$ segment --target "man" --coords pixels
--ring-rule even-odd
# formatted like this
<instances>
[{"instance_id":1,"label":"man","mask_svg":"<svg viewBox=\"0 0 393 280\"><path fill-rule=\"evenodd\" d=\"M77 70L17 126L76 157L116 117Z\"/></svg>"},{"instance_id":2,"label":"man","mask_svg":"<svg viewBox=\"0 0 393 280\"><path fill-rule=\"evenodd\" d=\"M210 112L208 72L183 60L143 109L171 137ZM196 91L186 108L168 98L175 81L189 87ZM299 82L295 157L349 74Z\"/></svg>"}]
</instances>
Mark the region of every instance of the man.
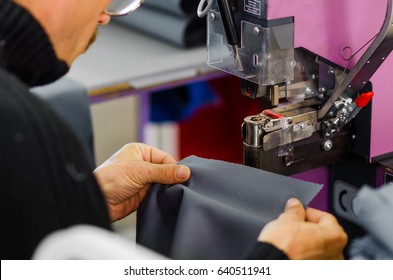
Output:
<instances>
[{"instance_id":1,"label":"man","mask_svg":"<svg viewBox=\"0 0 393 280\"><path fill-rule=\"evenodd\" d=\"M92 173L83 150L66 124L45 104L29 93L28 87L50 83L65 74L75 59L86 50L95 37L97 25L109 24L110 16L105 12L111 0L0 0L0 178L2 227L1 234L1 259L29 259L37 245L48 233L77 224L90 224L110 230L110 221L121 219L137 209L149 189L151 182L173 184L186 181L190 175L188 167L177 165L171 156L155 148L139 143L126 145ZM342 258L342 249L346 242L346 235L331 215L312 209L305 210L297 200L290 200L284 214L265 228L260 235L258 245L251 256L259 258Z\"/></svg>"}]
</instances>

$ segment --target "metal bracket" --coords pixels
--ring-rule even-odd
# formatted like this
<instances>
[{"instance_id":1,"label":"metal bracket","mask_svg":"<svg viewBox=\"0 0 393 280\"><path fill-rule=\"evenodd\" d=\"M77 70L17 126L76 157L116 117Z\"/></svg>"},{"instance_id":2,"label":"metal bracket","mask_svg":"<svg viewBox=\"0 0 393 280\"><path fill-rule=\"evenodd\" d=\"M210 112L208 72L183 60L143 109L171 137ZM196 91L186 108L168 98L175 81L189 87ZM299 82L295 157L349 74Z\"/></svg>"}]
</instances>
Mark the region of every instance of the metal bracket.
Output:
<instances>
[{"instance_id":1,"label":"metal bracket","mask_svg":"<svg viewBox=\"0 0 393 280\"><path fill-rule=\"evenodd\" d=\"M336 213L343 218L355 223L359 223L356 215L353 210L352 204L355 197L358 191L356 187L341 181L336 181L333 187L333 206Z\"/></svg>"}]
</instances>

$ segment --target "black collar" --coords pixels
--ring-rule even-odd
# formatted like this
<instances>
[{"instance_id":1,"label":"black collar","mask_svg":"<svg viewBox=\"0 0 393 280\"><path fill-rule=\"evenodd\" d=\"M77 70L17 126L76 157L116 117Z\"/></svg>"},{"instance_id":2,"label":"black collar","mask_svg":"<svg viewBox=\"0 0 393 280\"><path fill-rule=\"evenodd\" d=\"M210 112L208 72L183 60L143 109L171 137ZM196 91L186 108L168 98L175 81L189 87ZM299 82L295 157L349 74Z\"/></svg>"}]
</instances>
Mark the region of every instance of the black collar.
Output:
<instances>
[{"instance_id":1,"label":"black collar","mask_svg":"<svg viewBox=\"0 0 393 280\"><path fill-rule=\"evenodd\" d=\"M46 33L38 22L28 11L9 0L0 0L0 66L15 75L29 86L35 86L47 84L57 79L66 74L69 69L66 63L58 59Z\"/></svg>"}]
</instances>

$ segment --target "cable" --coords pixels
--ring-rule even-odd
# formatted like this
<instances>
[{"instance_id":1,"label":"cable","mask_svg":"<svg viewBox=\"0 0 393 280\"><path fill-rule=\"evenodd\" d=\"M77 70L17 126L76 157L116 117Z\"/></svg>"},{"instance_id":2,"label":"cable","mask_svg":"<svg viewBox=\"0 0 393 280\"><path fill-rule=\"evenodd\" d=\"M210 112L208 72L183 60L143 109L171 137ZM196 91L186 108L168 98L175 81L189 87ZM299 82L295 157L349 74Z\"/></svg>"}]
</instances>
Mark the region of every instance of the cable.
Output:
<instances>
[{"instance_id":1,"label":"cable","mask_svg":"<svg viewBox=\"0 0 393 280\"><path fill-rule=\"evenodd\" d=\"M201 17L205 17L211 8L213 4L214 0L201 0L198 6L197 13L198 17L203 18ZM206 5L205 9L203 9L205 3Z\"/></svg>"}]
</instances>

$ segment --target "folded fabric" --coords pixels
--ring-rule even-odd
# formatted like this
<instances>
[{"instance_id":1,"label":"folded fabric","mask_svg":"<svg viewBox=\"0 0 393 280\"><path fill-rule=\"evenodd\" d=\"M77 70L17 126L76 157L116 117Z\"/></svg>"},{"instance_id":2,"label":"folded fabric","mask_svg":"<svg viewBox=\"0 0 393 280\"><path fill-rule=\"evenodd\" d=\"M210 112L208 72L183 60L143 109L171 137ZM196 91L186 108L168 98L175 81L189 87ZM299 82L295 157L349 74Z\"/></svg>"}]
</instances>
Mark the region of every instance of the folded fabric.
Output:
<instances>
[{"instance_id":1,"label":"folded fabric","mask_svg":"<svg viewBox=\"0 0 393 280\"><path fill-rule=\"evenodd\" d=\"M199 2L199 0L164 0L166 1L160 0L149 0L145 2L146 7L152 7L168 12L173 13L180 16L185 15L195 15L196 13Z\"/></svg>"},{"instance_id":2,"label":"folded fabric","mask_svg":"<svg viewBox=\"0 0 393 280\"><path fill-rule=\"evenodd\" d=\"M206 41L206 24L205 19L198 18L197 16L178 16L155 9L151 9L147 7L142 7L131 14L131 15L123 17L115 18L114 21L123 25L145 33L158 39L160 39L179 47L186 48L204 44Z\"/></svg>"},{"instance_id":3,"label":"folded fabric","mask_svg":"<svg viewBox=\"0 0 393 280\"><path fill-rule=\"evenodd\" d=\"M391 223L393 211L393 184L391 184L378 189L373 189L367 186L362 187L353 201L353 209L358 218L360 223L368 233L368 235L358 240L352 244L350 251L350 257L353 259L393 259L393 223Z\"/></svg>"},{"instance_id":4,"label":"folded fabric","mask_svg":"<svg viewBox=\"0 0 393 280\"><path fill-rule=\"evenodd\" d=\"M382 244L371 235L367 235L361 238L355 239L352 243L350 247L350 258L353 260L393 260L393 254Z\"/></svg>"},{"instance_id":5,"label":"folded fabric","mask_svg":"<svg viewBox=\"0 0 393 280\"><path fill-rule=\"evenodd\" d=\"M179 163L189 166L191 170L191 178L186 183L169 186L157 184L153 186L147 197L138 210L137 229L137 242L164 255L174 259L244 259L250 252L260 231L266 223L275 219L283 211L286 201L293 196L299 199L307 206L323 186L275 174L250 167L221 161L204 159L193 156L185 159Z\"/></svg>"}]
</instances>

